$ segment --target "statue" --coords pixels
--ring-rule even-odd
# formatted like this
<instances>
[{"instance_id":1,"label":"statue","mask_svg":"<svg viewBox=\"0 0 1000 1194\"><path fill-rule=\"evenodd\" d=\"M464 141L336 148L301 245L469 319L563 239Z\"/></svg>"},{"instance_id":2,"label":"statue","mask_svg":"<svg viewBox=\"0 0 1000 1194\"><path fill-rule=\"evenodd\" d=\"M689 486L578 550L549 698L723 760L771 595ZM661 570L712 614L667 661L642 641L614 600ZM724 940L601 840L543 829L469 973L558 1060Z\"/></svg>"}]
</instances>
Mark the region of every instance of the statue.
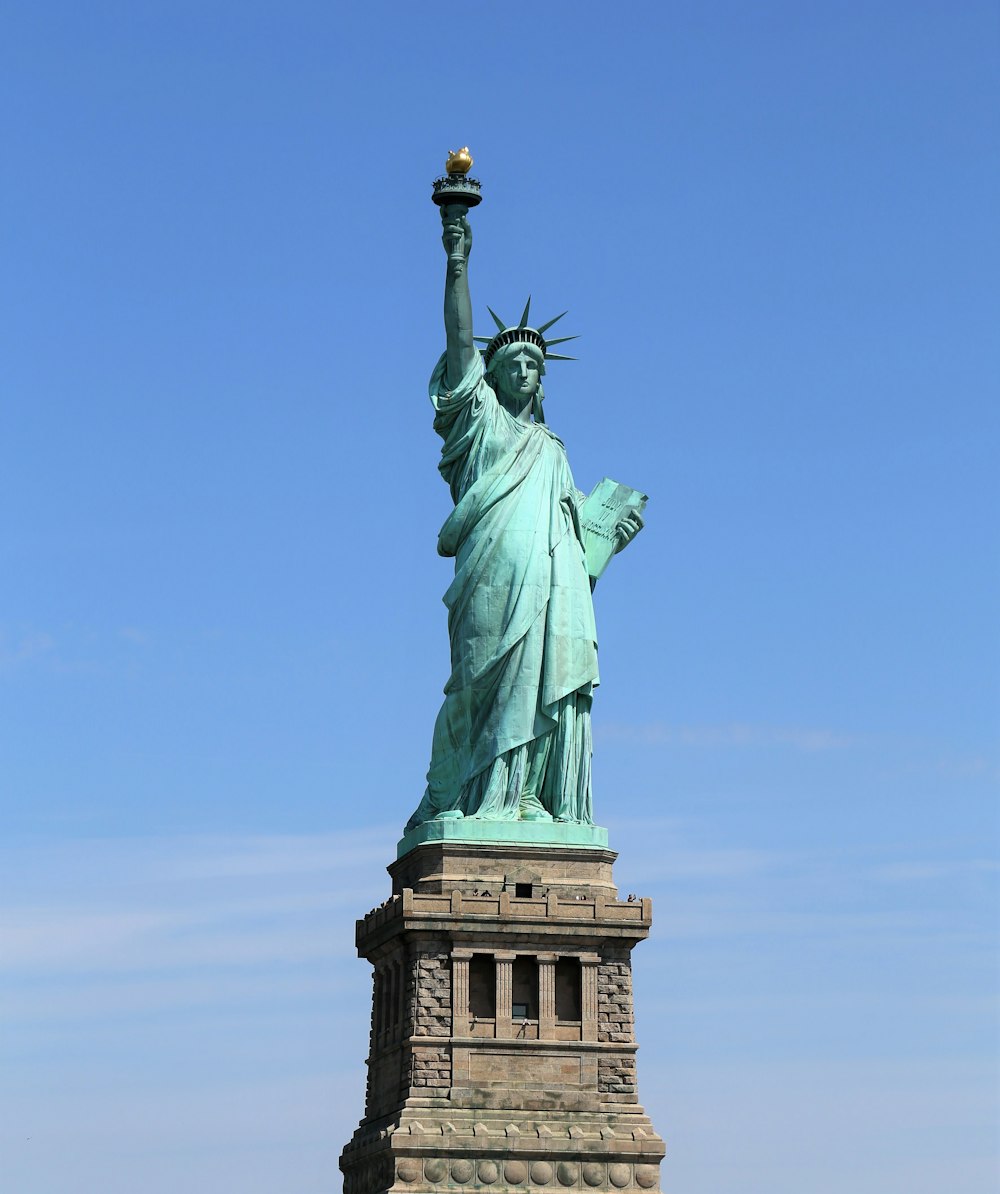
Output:
<instances>
[{"instance_id":1,"label":"statue","mask_svg":"<svg viewBox=\"0 0 1000 1194\"><path fill-rule=\"evenodd\" d=\"M474 337L468 271L472 240L468 209L480 200L479 183L465 176L473 161L466 148L448 158L448 177L435 182L447 259L444 305L446 349L432 373L430 391L435 429L444 442L439 466L456 506L439 533L438 553L455 558L455 577L446 594L452 669L435 727L426 791L404 832L432 820L467 818L489 821L558 822L593 825L591 778L591 703L599 679L592 588L606 561L588 571L587 504L597 504L605 527L590 519L597 548L607 546L607 556L626 547L642 528L645 496L606 480L590 499L575 487L563 444L545 423L542 407L546 361L572 359L550 351L573 336L547 340L545 334L561 315L535 328L529 325L530 297L518 325L508 326L490 309L498 330L493 337ZM634 495L632 503L606 499L611 490Z\"/></svg>"}]
</instances>

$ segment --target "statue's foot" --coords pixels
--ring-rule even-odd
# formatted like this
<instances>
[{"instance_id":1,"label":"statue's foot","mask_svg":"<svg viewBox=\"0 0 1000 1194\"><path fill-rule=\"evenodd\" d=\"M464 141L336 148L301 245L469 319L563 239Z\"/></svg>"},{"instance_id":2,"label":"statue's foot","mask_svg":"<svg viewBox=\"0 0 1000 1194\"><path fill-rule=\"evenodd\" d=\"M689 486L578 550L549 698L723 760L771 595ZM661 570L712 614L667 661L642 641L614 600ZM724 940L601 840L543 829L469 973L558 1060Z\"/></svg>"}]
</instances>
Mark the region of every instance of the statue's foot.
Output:
<instances>
[{"instance_id":1,"label":"statue's foot","mask_svg":"<svg viewBox=\"0 0 1000 1194\"><path fill-rule=\"evenodd\" d=\"M520 813L519 820L523 822L552 822L553 818L548 812L543 809L529 809Z\"/></svg>"},{"instance_id":2,"label":"statue's foot","mask_svg":"<svg viewBox=\"0 0 1000 1194\"><path fill-rule=\"evenodd\" d=\"M433 820L437 821L462 819L465 815L459 810L446 810L436 814Z\"/></svg>"}]
</instances>

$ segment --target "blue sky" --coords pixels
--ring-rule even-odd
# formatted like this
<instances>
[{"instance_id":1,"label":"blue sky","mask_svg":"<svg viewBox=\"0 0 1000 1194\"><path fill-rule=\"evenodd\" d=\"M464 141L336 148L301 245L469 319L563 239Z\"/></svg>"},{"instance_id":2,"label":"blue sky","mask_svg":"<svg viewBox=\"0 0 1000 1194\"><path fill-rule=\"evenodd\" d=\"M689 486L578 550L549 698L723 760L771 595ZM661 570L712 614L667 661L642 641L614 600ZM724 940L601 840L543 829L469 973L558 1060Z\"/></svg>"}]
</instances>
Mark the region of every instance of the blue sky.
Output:
<instances>
[{"instance_id":1,"label":"blue sky","mask_svg":"<svg viewBox=\"0 0 1000 1194\"><path fill-rule=\"evenodd\" d=\"M419 797L448 654L443 594L451 566L434 553L449 494L438 476L425 382L441 345L442 252L429 190L449 148L470 144L484 188L471 273L476 314L563 311L581 360L550 367L545 409L585 490L607 474L650 493L646 531L602 580L596 596L603 682L595 707L595 808L619 852L618 885L655 898L654 937L636 953L641 1098L669 1144L664 1187L678 1193L987 1194L997 1182L998 492L998 13L991 3L540 3L523 12L472 2L457 10L389 3L94 3L9 4L0 27L3 218L0 533L0 1153L11 1193L337 1190L336 1157L362 1111L369 968L352 957L353 919L384 898L397 831Z\"/></svg>"}]
</instances>

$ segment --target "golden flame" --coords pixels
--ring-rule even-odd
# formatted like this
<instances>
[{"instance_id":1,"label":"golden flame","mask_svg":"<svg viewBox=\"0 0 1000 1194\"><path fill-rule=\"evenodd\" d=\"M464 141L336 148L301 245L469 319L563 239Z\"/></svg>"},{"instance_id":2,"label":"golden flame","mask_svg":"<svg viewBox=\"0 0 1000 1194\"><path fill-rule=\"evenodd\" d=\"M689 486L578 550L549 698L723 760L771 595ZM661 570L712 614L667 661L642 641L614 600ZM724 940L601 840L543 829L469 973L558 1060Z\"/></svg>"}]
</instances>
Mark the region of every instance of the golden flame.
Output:
<instances>
[{"instance_id":1,"label":"golden flame","mask_svg":"<svg viewBox=\"0 0 1000 1194\"><path fill-rule=\"evenodd\" d=\"M446 163L446 171L450 174L466 174L470 169L473 163L473 159L469 151L468 145L457 151L449 151L449 155Z\"/></svg>"}]
</instances>

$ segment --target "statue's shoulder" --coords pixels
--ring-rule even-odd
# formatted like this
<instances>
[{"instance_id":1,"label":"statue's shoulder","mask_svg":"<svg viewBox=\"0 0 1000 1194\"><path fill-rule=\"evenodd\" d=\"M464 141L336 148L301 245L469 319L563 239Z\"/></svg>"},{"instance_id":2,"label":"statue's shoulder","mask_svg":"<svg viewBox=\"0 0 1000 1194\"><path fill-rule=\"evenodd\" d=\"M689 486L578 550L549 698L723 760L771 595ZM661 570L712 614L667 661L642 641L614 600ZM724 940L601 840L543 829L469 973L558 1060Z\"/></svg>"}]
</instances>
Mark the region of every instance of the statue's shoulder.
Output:
<instances>
[{"instance_id":1,"label":"statue's shoulder","mask_svg":"<svg viewBox=\"0 0 1000 1194\"><path fill-rule=\"evenodd\" d=\"M561 438L552 431L547 424L533 421L531 425L539 432L544 434L565 452L565 445Z\"/></svg>"}]
</instances>

